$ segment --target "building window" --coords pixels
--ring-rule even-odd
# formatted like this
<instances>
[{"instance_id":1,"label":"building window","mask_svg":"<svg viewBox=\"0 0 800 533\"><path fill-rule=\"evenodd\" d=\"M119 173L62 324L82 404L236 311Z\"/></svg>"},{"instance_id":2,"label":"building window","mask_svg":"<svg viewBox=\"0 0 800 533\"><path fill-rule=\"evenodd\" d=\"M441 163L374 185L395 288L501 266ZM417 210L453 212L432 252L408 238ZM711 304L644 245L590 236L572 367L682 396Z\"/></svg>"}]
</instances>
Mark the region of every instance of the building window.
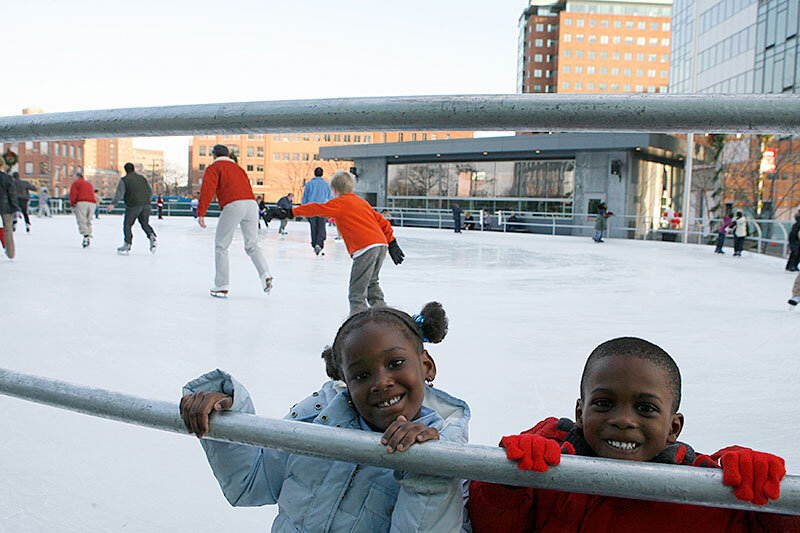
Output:
<instances>
[{"instance_id":1,"label":"building window","mask_svg":"<svg viewBox=\"0 0 800 533\"><path fill-rule=\"evenodd\" d=\"M600 38L600 44L608 44L609 42L609 37L606 35L601 35Z\"/></svg>"},{"instance_id":2,"label":"building window","mask_svg":"<svg viewBox=\"0 0 800 533\"><path fill-rule=\"evenodd\" d=\"M257 157L262 158L264 157L264 148L263 146L259 146L256 150L257 150Z\"/></svg>"},{"instance_id":3,"label":"building window","mask_svg":"<svg viewBox=\"0 0 800 533\"><path fill-rule=\"evenodd\" d=\"M609 56L607 51L601 51L600 53L600 57L601 59L605 59L607 60Z\"/></svg>"},{"instance_id":4,"label":"building window","mask_svg":"<svg viewBox=\"0 0 800 533\"><path fill-rule=\"evenodd\" d=\"M341 142L341 135L339 134L334 134L333 137L333 142Z\"/></svg>"},{"instance_id":5,"label":"building window","mask_svg":"<svg viewBox=\"0 0 800 533\"><path fill-rule=\"evenodd\" d=\"M564 21L564 25L567 26L572 26L573 22L571 18L565 18Z\"/></svg>"},{"instance_id":6,"label":"building window","mask_svg":"<svg viewBox=\"0 0 800 533\"><path fill-rule=\"evenodd\" d=\"M648 93L655 93L656 91L656 86L652 85L648 85L647 90Z\"/></svg>"},{"instance_id":7,"label":"building window","mask_svg":"<svg viewBox=\"0 0 800 533\"><path fill-rule=\"evenodd\" d=\"M590 19L589 22L590 27L597 27L597 19Z\"/></svg>"},{"instance_id":8,"label":"building window","mask_svg":"<svg viewBox=\"0 0 800 533\"><path fill-rule=\"evenodd\" d=\"M613 52L612 55L612 59L615 60L620 60L620 52Z\"/></svg>"},{"instance_id":9,"label":"building window","mask_svg":"<svg viewBox=\"0 0 800 533\"><path fill-rule=\"evenodd\" d=\"M637 27L641 30L645 30L647 29L647 25L646 21L639 21Z\"/></svg>"},{"instance_id":10,"label":"building window","mask_svg":"<svg viewBox=\"0 0 800 533\"><path fill-rule=\"evenodd\" d=\"M246 164L246 169L248 172L252 172L254 169L254 165L250 164L248 164L247 166Z\"/></svg>"},{"instance_id":11,"label":"building window","mask_svg":"<svg viewBox=\"0 0 800 533\"><path fill-rule=\"evenodd\" d=\"M292 153L292 161L299 161L300 159L300 154L298 153Z\"/></svg>"},{"instance_id":12,"label":"building window","mask_svg":"<svg viewBox=\"0 0 800 533\"><path fill-rule=\"evenodd\" d=\"M632 75L632 69L628 68L625 68L623 71L623 75L627 77L633 76Z\"/></svg>"},{"instance_id":13,"label":"building window","mask_svg":"<svg viewBox=\"0 0 800 533\"><path fill-rule=\"evenodd\" d=\"M321 138L321 135L319 134L315 134L313 137L314 142L320 142Z\"/></svg>"},{"instance_id":14,"label":"building window","mask_svg":"<svg viewBox=\"0 0 800 533\"><path fill-rule=\"evenodd\" d=\"M205 170L206 166L205 164L201 163L201 165L200 163L198 167L200 171Z\"/></svg>"},{"instance_id":15,"label":"building window","mask_svg":"<svg viewBox=\"0 0 800 533\"><path fill-rule=\"evenodd\" d=\"M643 53L637 53L636 59L638 60L636 61L643 62L645 59L645 54Z\"/></svg>"},{"instance_id":16,"label":"building window","mask_svg":"<svg viewBox=\"0 0 800 533\"><path fill-rule=\"evenodd\" d=\"M262 134L257 134L257 140L264 140L264 135Z\"/></svg>"},{"instance_id":17,"label":"building window","mask_svg":"<svg viewBox=\"0 0 800 533\"><path fill-rule=\"evenodd\" d=\"M576 34L576 42L584 42L584 35L582 34Z\"/></svg>"},{"instance_id":18,"label":"building window","mask_svg":"<svg viewBox=\"0 0 800 533\"><path fill-rule=\"evenodd\" d=\"M364 138L364 142L367 143L371 143L371 135L365 135Z\"/></svg>"},{"instance_id":19,"label":"building window","mask_svg":"<svg viewBox=\"0 0 800 533\"><path fill-rule=\"evenodd\" d=\"M343 141L348 143L351 142L351 135L349 134L344 134L343 137Z\"/></svg>"},{"instance_id":20,"label":"building window","mask_svg":"<svg viewBox=\"0 0 800 533\"><path fill-rule=\"evenodd\" d=\"M644 89L643 85L636 85L635 88L635 92L643 92L644 90Z\"/></svg>"},{"instance_id":21,"label":"building window","mask_svg":"<svg viewBox=\"0 0 800 533\"><path fill-rule=\"evenodd\" d=\"M432 133L431 135L431 139L433 140L437 140L438 136L436 133Z\"/></svg>"},{"instance_id":22,"label":"building window","mask_svg":"<svg viewBox=\"0 0 800 533\"><path fill-rule=\"evenodd\" d=\"M661 26L662 31L670 31L671 27L670 23L668 22L664 22Z\"/></svg>"},{"instance_id":23,"label":"building window","mask_svg":"<svg viewBox=\"0 0 800 533\"><path fill-rule=\"evenodd\" d=\"M570 83L565 81L566 82L562 82L562 88L565 89L569 89L570 87Z\"/></svg>"},{"instance_id":24,"label":"building window","mask_svg":"<svg viewBox=\"0 0 800 533\"><path fill-rule=\"evenodd\" d=\"M587 66L587 74L590 75L594 75L595 73L595 66Z\"/></svg>"},{"instance_id":25,"label":"building window","mask_svg":"<svg viewBox=\"0 0 800 533\"><path fill-rule=\"evenodd\" d=\"M620 72L620 69L617 67L613 67L611 73L612 71L612 76L619 76Z\"/></svg>"},{"instance_id":26,"label":"building window","mask_svg":"<svg viewBox=\"0 0 800 533\"><path fill-rule=\"evenodd\" d=\"M605 19L604 18L601 22L601 27L606 28L610 27L609 26L609 20Z\"/></svg>"},{"instance_id":27,"label":"building window","mask_svg":"<svg viewBox=\"0 0 800 533\"><path fill-rule=\"evenodd\" d=\"M666 47L670 46L670 40L669 38L665 38L661 40L661 42L662 46L666 46Z\"/></svg>"},{"instance_id":28,"label":"building window","mask_svg":"<svg viewBox=\"0 0 800 533\"><path fill-rule=\"evenodd\" d=\"M28 142L25 142L25 150L28 151L33 151L34 147L34 143L30 141L26 141Z\"/></svg>"},{"instance_id":29,"label":"building window","mask_svg":"<svg viewBox=\"0 0 800 533\"><path fill-rule=\"evenodd\" d=\"M206 146L204 145L199 145L198 150L198 155L201 156L206 156Z\"/></svg>"},{"instance_id":30,"label":"building window","mask_svg":"<svg viewBox=\"0 0 800 533\"><path fill-rule=\"evenodd\" d=\"M309 161L310 157L308 153L303 153L302 156L302 161Z\"/></svg>"},{"instance_id":31,"label":"building window","mask_svg":"<svg viewBox=\"0 0 800 533\"><path fill-rule=\"evenodd\" d=\"M535 54L534 57L534 62L540 63L543 62L543 55L541 54Z\"/></svg>"},{"instance_id":32,"label":"building window","mask_svg":"<svg viewBox=\"0 0 800 533\"><path fill-rule=\"evenodd\" d=\"M626 92L631 92L631 85L629 84L624 84L623 91Z\"/></svg>"},{"instance_id":33,"label":"building window","mask_svg":"<svg viewBox=\"0 0 800 533\"><path fill-rule=\"evenodd\" d=\"M34 167L33 162L26 162L25 165L25 174L28 175L32 175L34 172Z\"/></svg>"},{"instance_id":34,"label":"building window","mask_svg":"<svg viewBox=\"0 0 800 533\"><path fill-rule=\"evenodd\" d=\"M571 42L571 34L564 34L563 38L564 42Z\"/></svg>"},{"instance_id":35,"label":"building window","mask_svg":"<svg viewBox=\"0 0 800 533\"><path fill-rule=\"evenodd\" d=\"M302 140L308 142L306 141L310 141L310 135L308 134L303 134L302 136Z\"/></svg>"},{"instance_id":36,"label":"building window","mask_svg":"<svg viewBox=\"0 0 800 533\"><path fill-rule=\"evenodd\" d=\"M585 20L581 18L580 18L576 20L576 25L579 27L584 27L585 25Z\"/></svg>"},{"instance_id":37,"label":"building window","mask_svg":"<svg viewBox=\"0 0 800 533\"><path fill-rule=\"evenodd\" d=\"M571 66L569 65L565 65L562 67L562 71L566 74L572 73L571 72Z\"/></svg>"},{"instance_id":38,"label":"building window","mask_svg":"<svg viewBox=\"0 0 800 533\"><path fill-rule=\"evenodd\" d=\"M665 79L668 78L668 71L666 70L661 70L660 77Z\"/></svg>"},{"instance_id":39,"label":"building window","mask_svg":"<svg viewBox=\"0 0 800 533\"><path fill-rule=\"evenodd\" d=\"M649 69L648 72L648 77L656 77L656 70L654 69Z\"/></svg>"},{"instance_id":40,"label":"building window","mask_svg":"<svg viewBox=\"0 0 800 533\"><path fill-rule=\"evenodd\" d=\"M299 133L297 133L293 135L293 140L296 142L300 142L301 139L299 138L301 137Z\"/></svg>"},{"instance_id":41,"label":"building window","mask_svg":"<svg viewBox=\"0 0 800 533\"><path fill-rule=\"evenodd\" d=\"M583 58L584 56L584 51L582 50L576 50L576 58Z\"/></svg>"},{"instance_id":42,"label":"building window","mask_svg":"<svg viewBox=\"0 0 800 533\"><path fill-rule=\"evenodd\" d=\"M254 157L254 147L252 146L248 146L247 149L247 157Z\"/></svg>"},{"instance_id":43,"label":"building window","mask_svg":"<svg viewBox=\"0 0 800 533\"><path fill-rule=\"evenodd\" d=\"M624 52L624 57L625 61L632 61L633 57L631 52L626 52L625 54Z\"/></svg>"},{"instance_id":44,"label":"building window","mask_svg":"<svg viewBox=\"0 0 800 533\"><path fill-rule=\"evenodd\" d=\"M353 141L356 143L360 143L361 141L361 135L354 135L353 137Z\"/></svg>"},{"instance_id":45,"label":"building window","mask_svg":"<svg viewBox=\"0 0 800 533\"><path fill-rule=\"evenodd\" d=\"M543 47L544 45L544 40L540 38L534 40L534 46L537 47Z\"/></svg>"},{"instance_id":46,"label":"building window","mask_svg":"<svg viewBox=\"0 0 800 533\"><path fill-rule=\"evenodd\" d=\"M256 185L259 186L263 186L264 183L262 179L257 179L256 181Z\"/></svg>"},{"instance_id":47,"label":"building window","mask_svg":"<svg viewBox=\"0 0 800 533\"><path fill-rule=\"evenodd\" d=\"M280 154L278 153L273 153L273 161L279 161L280 159Z\"/></svg>"},{"instance_id":48,"label":"building window","mask_svg":"<svg viewBox=\"0 0 800 533\"><path fill-rule=\"evenodd\" d=\"M615 44L620 44L621 42L621 37L619 36L613 36L612 39L612 43Z\"/></svg>"},{"instance_id":49,"label":"building window","mask_svg":"<svg viewBox=\"0 0 800 533\"><path fill-rule=\"evenodd\" d=\"M625 27L629 29L633 29L634 27L634 21L629 20L625 22Z\"/></svg>"},{"instance_id":50,"label":"building window","mask_svg":"<svg viewBox=\"0 0 800 533\"><path fill-rule=\"evenodd\" d=\"M666 93L668 90L668 86L664 85L660 86L659 87L659 92L662 93Z\"/></svg>"},{"instance_id":51,"label":"building window","mask_svg":"<svg viewBox=\"0 0 800 533\"><path fill-rule=\"evenodd\" d=\"M43 155L47 155L48 153L49 142L43 142L41 143L40 144L40 153ZM2 152L2 146L0 143L0 152Z\"/></svg>"},{"instance_id":52,"label":"building window","mask_svg":"<svg viewBox=\"0 0 800 533\"><path fill-rule=\"evenodd\" d=\"M291 139L290 135L288 134L283 134L282 137L282 142L289 142Z\"/></svg>"},{"instance_id":53,"label":"building window","mask_svg":"<svg viewBox=\"0 0 800 533\"><path fill-rule=\"evenodd\" d=\"M544 30L544 24L542 23L539 23L535 24L535 31L539 32L543 32Z\"/></svg>"},{"instance_id":54,"label":"building window","mask_svg":"<svg viewBox=\"0 0 800 533\"><path fill-rule=\"evenodd\" d=\"M40 162L39 165L39 174L42 175L47 175L48 171L48 163L46 162Z\"/></svg>"},{"instance_id":55,"label":"building window","mask_svg":"<svg viewBox=\"0 0 800 533\"><path fill-rule=\"evenodd\" d=\"M660 56L661 60L660 58L661 63L667 63L669 60L669 55L665 54L663 54Z\"/></svg>"},{"instance_id":56,"label":"building window","mask_svg":"<svg viewBox=\"0 0 800 533\"><path fill-rule=\"evenodd\" d=\"M595 86L594 82L588 82L587 85L587 90L589 91L593 91L595 87Z\"/></svg>"},{"instance_id":57,"label":"building window","mask_svg":"<svg viewBox=\"0 0 800 533\"><path fill-rule=\"evenodd\" d=\"M263 165L259 164L260 165L256 165L256 170L259 172L263 172L264 168Z\"/></svg>"},{"instance_id":58,"label":"building window","mask_svg":"<svg viewBox=\"0 0 800 533\"><path fill-rule=\"evenodd\" d=\"M636 72L636 76L639 77L643 77L644 75L644 69L637 69Z\"/></svg>"},{"instance_id":59,"label":"building window","mask_svg":"<svg viewBox=\"0 0 800 533\"><path fill-rule=\"evenodd\" d=\"M608 74L608 68L606 67L600 67L600 75L604 75L604 76Z\"/></svg>"},{"instance_id":60,"label":"building window","mask_svg":"<svg viewBox=\"0 0 800 533\"><path fill-rule=\"evenodd\" d=\"M657 54L649 54L648 57L648 62L656 62L657 60Z\"/></svg>"},{"instance_id":61,"label":"building window","mask_svg":"<svg viewBox=\"0 0 800 533\"><path fill-rule=\"evenodd\" d=\"M74 145L70 145L69 148L69 156L70 158L74 158L75 156L75 149Z\"/></svg>"},{"instance_id":62,"label":"building window","mask_svg":"<svg viewBox=\"0 0 800 533\"><path fill-rule=\"evenodd\" d=\"M588 42L590 43L594 43L598 40L597 39L596 35L592 34L590 34L588 38Z\"/></svg>"},{"instance_id":63,"label":"building window","mask_svg":"<svg viewBox=\"0 0 800 533\"><path fill-rule=\"evenodd\" d=\"M583 74L583 66L580 65L576 65L574 70L575 74Z\"/></svg>"},{"instance_id":64,"label":"building window","mask_svg":"<svg viewBox=\"0 0 800 533\"><path fill-rule=\"evenodd\" d=\"M542 76L542 70L540 69L534 69L534 77L537 78L541 78Z\"/></svg>"},{"instance_id":65,"label":"building window","mask_svg":"<svg viewBox=\"0 0 800 533\"><path fill-rule=\"evenodd\" d=\"M582 90L582 82L576 81L575 84L575 90Z\"/></svg>"},{"instance_id":66,"label":"building window","mask_svg":"<svg viewBox=\"0 0 800 533\"><path fill-rule=\"evenodd\" d=\"M625 36L625 38L624 40L626 45L631 45L634 43L634 39L633 36Z\"/></svg>"},{"instance_id":67,"label":"building window","mask_svg":"<svg viewBox=\"0 0 800 533\"><path fill-rule=\"evenodd\" d=\"M599 83L599 90L602 91L606 91L607 89L607 84L605 83Z\"/></svg>"},{"instance_id":68,"label":"building window","mask_svg":"<svg viewBox=\"0 0 800 533\"><path fill-rule=\"evenodd\" d=\"M403 133L401 132L399 133L398 134L398 142L403 142Z\"/></svg>"},{"instance_id":69,"label":"building window","mask_svg":"<svg viewBox=\"0 0 800 533\"><path fill-rule=\"evenodd\" d=\"M273 136L273 140L276 142L280 142L281 140L281 134L274 134Z\"/></svg>"},{"instance_id":70,"label":"building window","mask_svg":"<svg viewBox=\"0 0 800 533\"><path fill-rule=\"evenodd\" d=\"M290 154L288 153L283 153L282 156L282 160L285 161L289 161L290 159Z\"/></svg>"},{"instance_id":71,"label":"building window","mask_svg":"<svg viewBox=\"0 0 800 533\"><path fill-rule=\"evenodd\" d=\"M248 134L248 139L253 140L255 139L255 135L253 134Z\"/></svg>"},{"instance_id":72,"label":"building window","mask_svg":"<svg viewBox=\"0 0 800 533\"><path fill-rule=\"evenodd\" d=\"M450 133L446 133L445 135L445 139L447 140L451 139L451 135Z\"/></svg>"},{"instance_id":73,"label":"building window","mask_svg":"<svg viewBox=\"0 0 800 533\"><path fill-rule=\"evenodd\" d=\"M620 20L614 20L614 28L622 28L622 21Z\"/></svg>"},{"instance_id":74,"label":"building window","mask_svg":"<svg viewBox=\"0 0 800 533\"><path fill-rule=\"evenodd\" d=\"M658 38L650 38L649 41L649 45L652 46L657 46L658 44Z\"/></svg>"},{"instance_id":75,"label":"building window","mask_svg":"<svg viewBox=\"0 0 800 533\"><path fill-rule=\"evenodd\" d=\"M567 49L566 48L563 52L563 56L566 58L572 57L571 56L571 50Z\"/></svg>"}]
</instances>

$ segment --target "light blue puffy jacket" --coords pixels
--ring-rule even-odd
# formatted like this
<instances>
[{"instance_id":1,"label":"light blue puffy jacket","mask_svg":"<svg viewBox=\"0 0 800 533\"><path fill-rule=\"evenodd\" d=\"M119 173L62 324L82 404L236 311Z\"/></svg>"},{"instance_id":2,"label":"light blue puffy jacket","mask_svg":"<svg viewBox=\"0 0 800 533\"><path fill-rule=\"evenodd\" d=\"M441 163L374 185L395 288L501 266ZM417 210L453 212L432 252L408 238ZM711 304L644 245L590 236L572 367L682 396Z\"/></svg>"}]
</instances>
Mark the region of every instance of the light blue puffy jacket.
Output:
<instances>
[{"instance_id":1,"label":"light blue puffy jacket","mask_svg":"<svg viewBox=\"0 0 800 533\"><path fill-rule=\"evenodd\" d=\"M265 449L202 439L201 443L226 499L234 506L256 506L278 503L279 512L272 526L272 532L354 532L374 533L381 532L459 532L466 521L461 481L286 453ZM318 391L294 406L285 419L355 429L369 429L364 421L349 404L349 397L343 384L328 381ZM439 431L441 440L467 443L470 409L466 403L434 388L426 387L425 398L419 421ZM214 370L188 383L183 388L184 395L200 391L213 391L233 395L232 411L255 414L255 410L247 390L223 370Z\"/></svg>"}]
</instances>

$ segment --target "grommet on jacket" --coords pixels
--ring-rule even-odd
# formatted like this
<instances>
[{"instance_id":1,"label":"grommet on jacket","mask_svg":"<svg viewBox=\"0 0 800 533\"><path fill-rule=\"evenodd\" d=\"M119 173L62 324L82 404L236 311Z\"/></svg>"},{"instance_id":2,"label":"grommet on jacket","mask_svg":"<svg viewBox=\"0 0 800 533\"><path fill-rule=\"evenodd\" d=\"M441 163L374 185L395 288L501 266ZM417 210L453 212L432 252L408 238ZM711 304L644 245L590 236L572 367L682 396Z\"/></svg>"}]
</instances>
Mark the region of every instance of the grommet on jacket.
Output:
<instances>
[{"instance_id":1,"label":"grommet on jacket","mask_svg":"<svg viewBox=\"0 0 800 533\"><path fill-rule=\"evenodd\" d=\"M321 421L326 422L328 420L328 416L327 415L323 415L320 417Z\"/></svg>"},{"instance_id":2,"label":"grommet on jacket","mask_svg":"<svg viewBox=\"0 0 800 533\"><path fill-rule=\"evenodd\" d=\"M291 416L294 418L296 418L298 414L297 411L292 411Z\"/></svg>"},{"instance_id":3,"label":"grommet on jacket","mask_svg":"<svg viewBox=\"0 0 800 533\"><path fill-rule=\"evenodd\" d=\"M322 409L322 405L320 403L316 403L318 404L315 404L315 408L318 410Z\"/></svg>"},{"instance_id":4,"label":"grommet on jacket","mask_svg":"<svg viewBox=\"0 0 800 533\"><path fill-rule=\"evenodd\" d=\"M386 508L386 513L391 516L394 510L394 507L392 506L390 506Z\"/></svg>"},{"instance_id":5,"label":"grommet on jacket","mask_svg":"<svg viewBox=\"0 0 800 533\"><path fill-rule=\"evenodd\" d=\"M319 396L319 392L314 392L313 391L312 396Z\"/></svg>"}]
</instances>

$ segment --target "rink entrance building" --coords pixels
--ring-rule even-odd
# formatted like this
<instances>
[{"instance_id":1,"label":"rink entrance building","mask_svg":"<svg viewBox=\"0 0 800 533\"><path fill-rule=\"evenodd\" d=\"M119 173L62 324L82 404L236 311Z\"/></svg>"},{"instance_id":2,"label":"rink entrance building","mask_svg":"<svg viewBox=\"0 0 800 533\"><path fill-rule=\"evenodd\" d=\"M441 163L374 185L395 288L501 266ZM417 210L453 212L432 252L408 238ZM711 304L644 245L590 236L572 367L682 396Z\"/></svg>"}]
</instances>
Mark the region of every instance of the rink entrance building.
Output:
<instances>
[{"instance_id":1,"label":"rink entrance building","mask_svg":"<svg viewBox=\"0 0 800 533\"><path fill-rule=\"evenodd\" d=\"M320 158L352 161L357 175L356 192L378 208L450 209L456 201L464 211L512 212L529 217L556 217L567 225L585 223L587 215L596 214L599 203L604 201L613 213L642 219L616 217L611 219L612 225L641 226L641 232L663 228L663 213L682 212L685 144L683 139L661 134L628 133L624 134L547 134L467 139L420 143L393 143L358 146L325 147L320 150Z\"/></svg>"}]
</instances>

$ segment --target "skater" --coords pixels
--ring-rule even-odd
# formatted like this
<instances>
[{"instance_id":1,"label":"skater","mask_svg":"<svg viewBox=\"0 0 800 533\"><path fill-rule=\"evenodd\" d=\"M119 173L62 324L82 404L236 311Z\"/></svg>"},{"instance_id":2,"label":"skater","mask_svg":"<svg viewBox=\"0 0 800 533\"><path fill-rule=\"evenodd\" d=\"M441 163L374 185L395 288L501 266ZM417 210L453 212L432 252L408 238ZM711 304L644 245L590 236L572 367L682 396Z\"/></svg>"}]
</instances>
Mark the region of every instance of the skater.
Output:
<instances>
[{"instance_id":1,"label":"skater","mask_svg":"<svg viewBox=\"0 0 800 533\"><path fill-rule=\"evenodd\" d=\"M457 202L452 206L452 213L454 224L454 233L461 233L461 216L462 210Z\"/></svg>"},{"instance_id":2,"label":"skater","mask_svg":"<svg viewBox=\"0 0 800 533\"><path fill-rule=\"evenodd\" d=\"M28 211L29 191L37 192L37 188L28 181L20 179L18 171L13 173L15 190L20 210L24 218L26 226L26 232L30 232L31 224Z\"/></svg>"},{"instance_id":3,"label":"skater","mask_svg":"<svg viewBox=\"0 0 800 533\"><path fill-rule=\"evenodd\" d=\"M273 278L263 254L258 244L258 208L247 173L230 158L228 148L223 145L216 145L211 149L215 161L206 168L203 178L197 214L198 225L206 229L204 218L212 199L216 195L221 211L216 227L215 240L215 276L214 285L210 292L212 296L222 298L227 297L229 290L229 267L228 250L233 238L234 230L238 224L241 228L245 250L257 270L263 291L269 295L273 285Z\"/></svg>"},{"instance_id":4,"label":"skater","mask_svg":"<svg viewBox=\"0 0 800 533\"><path fill-rule=\"evenodd\" d=\"M732 488L737 499L761 505L780 496L780 481L785 475L784 459L776 456L737 446L722 449L710 457L696 453L690 446L677 440L684 423L684 416L680 413L681 381L679 369L670 356L659 347L642 339L627 337L610 340L595 348L585 364L575 411L576 420L548 418L521 434L503 437L501 443L509 460L518 461L519 469L545 473L550 466L558 465L562 454L699 467L723 468L723 482ZM638 500L527 488L474 481L470 485L468 508L474 532L498 531L509 532L535 531L567 533L582 531L649 532L751 532L800 531L800 517L680 504Z\"/></svg>"},{"instance_id":5,"label":"skater","mask_svg":"<svg viewBox=\"0 0 800 533\"><path fill-rule=\"evenodd\" d=\"M260 231L260 226L262 219L267 229L268 227L269 220L267 216L268 212L268 207L265 201L264 201L263 197L258 197L258 207L259 213L258 224L258 228Z\"/></svg>"},{"instance_id":6,"label":"skater","mask_svg":"<svg viewBox=\"0 0 800 533\"><path fill-rule=\"evenodd\" d=\"M96 202L94 194L94 189L90 183L85 180L81 172L76 173L76 179L71 186L69 194L69 202L75 214L80 233L83 236L82 247L86 248L90 245L92 236L92 220L96 207Z\"/></svg>"},{"instance_id":7,"label":"skater","mask_svg":"<svg viewBox=\"0 0 800 533\"><path fill-rule=\"evenodd\" d=\"M117 249L118 254L127 255L131 250L133 237L132 232L132 226L138 220L150 243L150 252L154 254L157 246L156 235L149 223L151 208L152 190L146 178L136 173L134 165L129 162L124 165L126 175L119 180L111 204L107 207L107 211L111 212L118 202L123 198L126 206L123 223L124 244Z\"/></svg>"},{"instance_id":8,"label":"skater","mask_svg":"<svg viewBox=\"0 0 800 533\"><path fill-rule=\"evenodd\" d=\"M50 207L49 202L49 195L46 187L42 187L39 196L39 217L51 217Z\"/></svg>"},{"instance_id":9,"label":"skater","mask_svg":"<svg viewBox=\"0 0 800 533\"><path fill-rule=\"evenodd\" d=\"M293 207L293 193L290 192L286 195L278 200L276 207L287 210L287 211L291 211ZM286 227L288 223L288 218L282 218L280 222L279 233L280 235L284 235L288 234Z\"/></svg>"},{"instance_id":10,"label":"skater","mask_svg":"<svg viewBox=\"0 0 800 533\"><path fill-rule=\"evenodd\" d=\"M323 178L323 170L320 166L314 169L314 178L309 181L305 186L302 200L302 204L317 203L322 204L327 202L332 199L332 194L330 185ZM324 255L323 249L326 237L325 218L323 217L313 216L308 218L310 226L311 238L311 246L317 256Z\"/></svg>"},{"instance_id":11,"label":"skater","mask_svg":"<svg viewBox=\"0 0 800 533\"><path fill-rule=\"evenodd\" d=\"M747 235L747 220L741 211L737 211L736 218L733 223L734 227L733 231L734 237L734 256L741 256L742 251L745 239Z\"/></svg>"},{"instance_id":12,"label":"skater","mask_svg":"<svg viewBox=\"0 0 800 533\"><path fill-rule=\"evenodd\" d=\"M786 270L792 272L798 272L798 264L800 261L800 210L795 215L795 222L789 232L788 241L790 250L790 254L786 266Z\"/></svg>"},{"instance_id":13,"label":"skater","mask_svg":"<svg viewBox=\"0 0 800 533\"><path fill-rule=\"evenodd\" d=\"M6 256L10 259L14 259L15 255L15 247L13 229L13 218L19 209L16 193L16 188L11 176L0 170L0 218L2 218L2 228L0 228L0 239L5 250Z\"/></svg>"},{"instance_id":14,"label":"skater","mask_svg":"<svg viewBox=\"0 0 800 533\"><path fill-rule=\"evenodd\" d=\"M723 247L728 228L732 226L733 222L729 212L726 212L721 225L718 230L718 234L717 239L715 253L724 254Z\"/></svg>"},{"instance_id":15,"label":"skater","mask_svg":"<svg viewBox=\"0 0 800 533\"><path fill-rule=\"evenodd\" d=\"M101 207L102 198L99 194L99 190L98 189L94 189L94 195L96 203L95 215L95 219L99 219L100 205Z\"/></svg>"},{"instance_id":16,"label":"skater","mask_svg":"<svg viewBox=\"0 0 800 533\"><path fill-rule=\"evenodd\" d=\"M401 453L417 443L433 440L467 443L470 408L466 403L432 386L437 367L423 343L440 343L447 332L447 318L440 304L430 303L415 317L391 308L374 308L351 317L339 328L332 346L322 352L329 380L319 390L290 408L285 420L382 434L380 444L390 453ZM278 513L272 527L273 532L365 532L374 533L403 532L460 533L465 521L462 481L307 456L244 445L203 439L199 441L225 496L232 506L278 505ZM188 431L202 438L214 424L213 411L229 410L254 414L253 402L244 386L224 371L215 370L185 384L180 405L181 416Z\"/></svg>"},{"instance_id":17,"label":"skater","mask_svg":"<svg viewBox=\"0 0 800 533\"><path fill-rule=\"evenodd\" d=\"M602 214L598 213L595 224L595 233L593 237L593 240L598 243L605 242L602 238L604 230L606 229L607 223L608 218L614 215L612 212L608 212L604 209Z\"/></svg>"},{"instance_id":18,"label":"skater","mask_svg":"<svg viewBox=\"0 0 800 533\"><path fill-rule=\"evenodd\" d=\"M193 216L195 219L198 217L197 212L199 201L198 196L196 195L191 199L190 203L192 211Z\"/></svg>"},{"instance_id":19,"label":"skater","mask_svg":"<svg viewBox=\"0 0 800 533\"><path fill-rule=\"evenodd\" d=\"M162 195L159 194L156 201L158 219L161 220L163 219L163 215L164 201Z\"/></svg>"},{"instance_id":20,"label":"skater","mask_svg":"<svg viewBox=\"0 0 800 533\"><path fill-rule=\"evenodd\" d=\"M792 296L788 302L791 306L797 306L800 301L800 274L798 274L795 279L793 286L792 292Z\"/></svg>"},{"instance_id":21,"label":"skater","mask_svg":"<svg viewBox=\"0 0 800 533\"><path fill-rule=\"evenodd\" d=\"M311 203L296 207L290 211L281 210L284 217L305 216L323 217L334 216L337 227L353 260L350 277L349 296L350 314L353 315L370 307L385 306L384 295L379 284L379 273L388 249L389 254L396 265L402 263L404 255L396 241L389 223L366 202L354 193L355 180L352 174L341 169L334 174L331 184L335 197L326 203Z\"/></svg>"}]
</instances>

